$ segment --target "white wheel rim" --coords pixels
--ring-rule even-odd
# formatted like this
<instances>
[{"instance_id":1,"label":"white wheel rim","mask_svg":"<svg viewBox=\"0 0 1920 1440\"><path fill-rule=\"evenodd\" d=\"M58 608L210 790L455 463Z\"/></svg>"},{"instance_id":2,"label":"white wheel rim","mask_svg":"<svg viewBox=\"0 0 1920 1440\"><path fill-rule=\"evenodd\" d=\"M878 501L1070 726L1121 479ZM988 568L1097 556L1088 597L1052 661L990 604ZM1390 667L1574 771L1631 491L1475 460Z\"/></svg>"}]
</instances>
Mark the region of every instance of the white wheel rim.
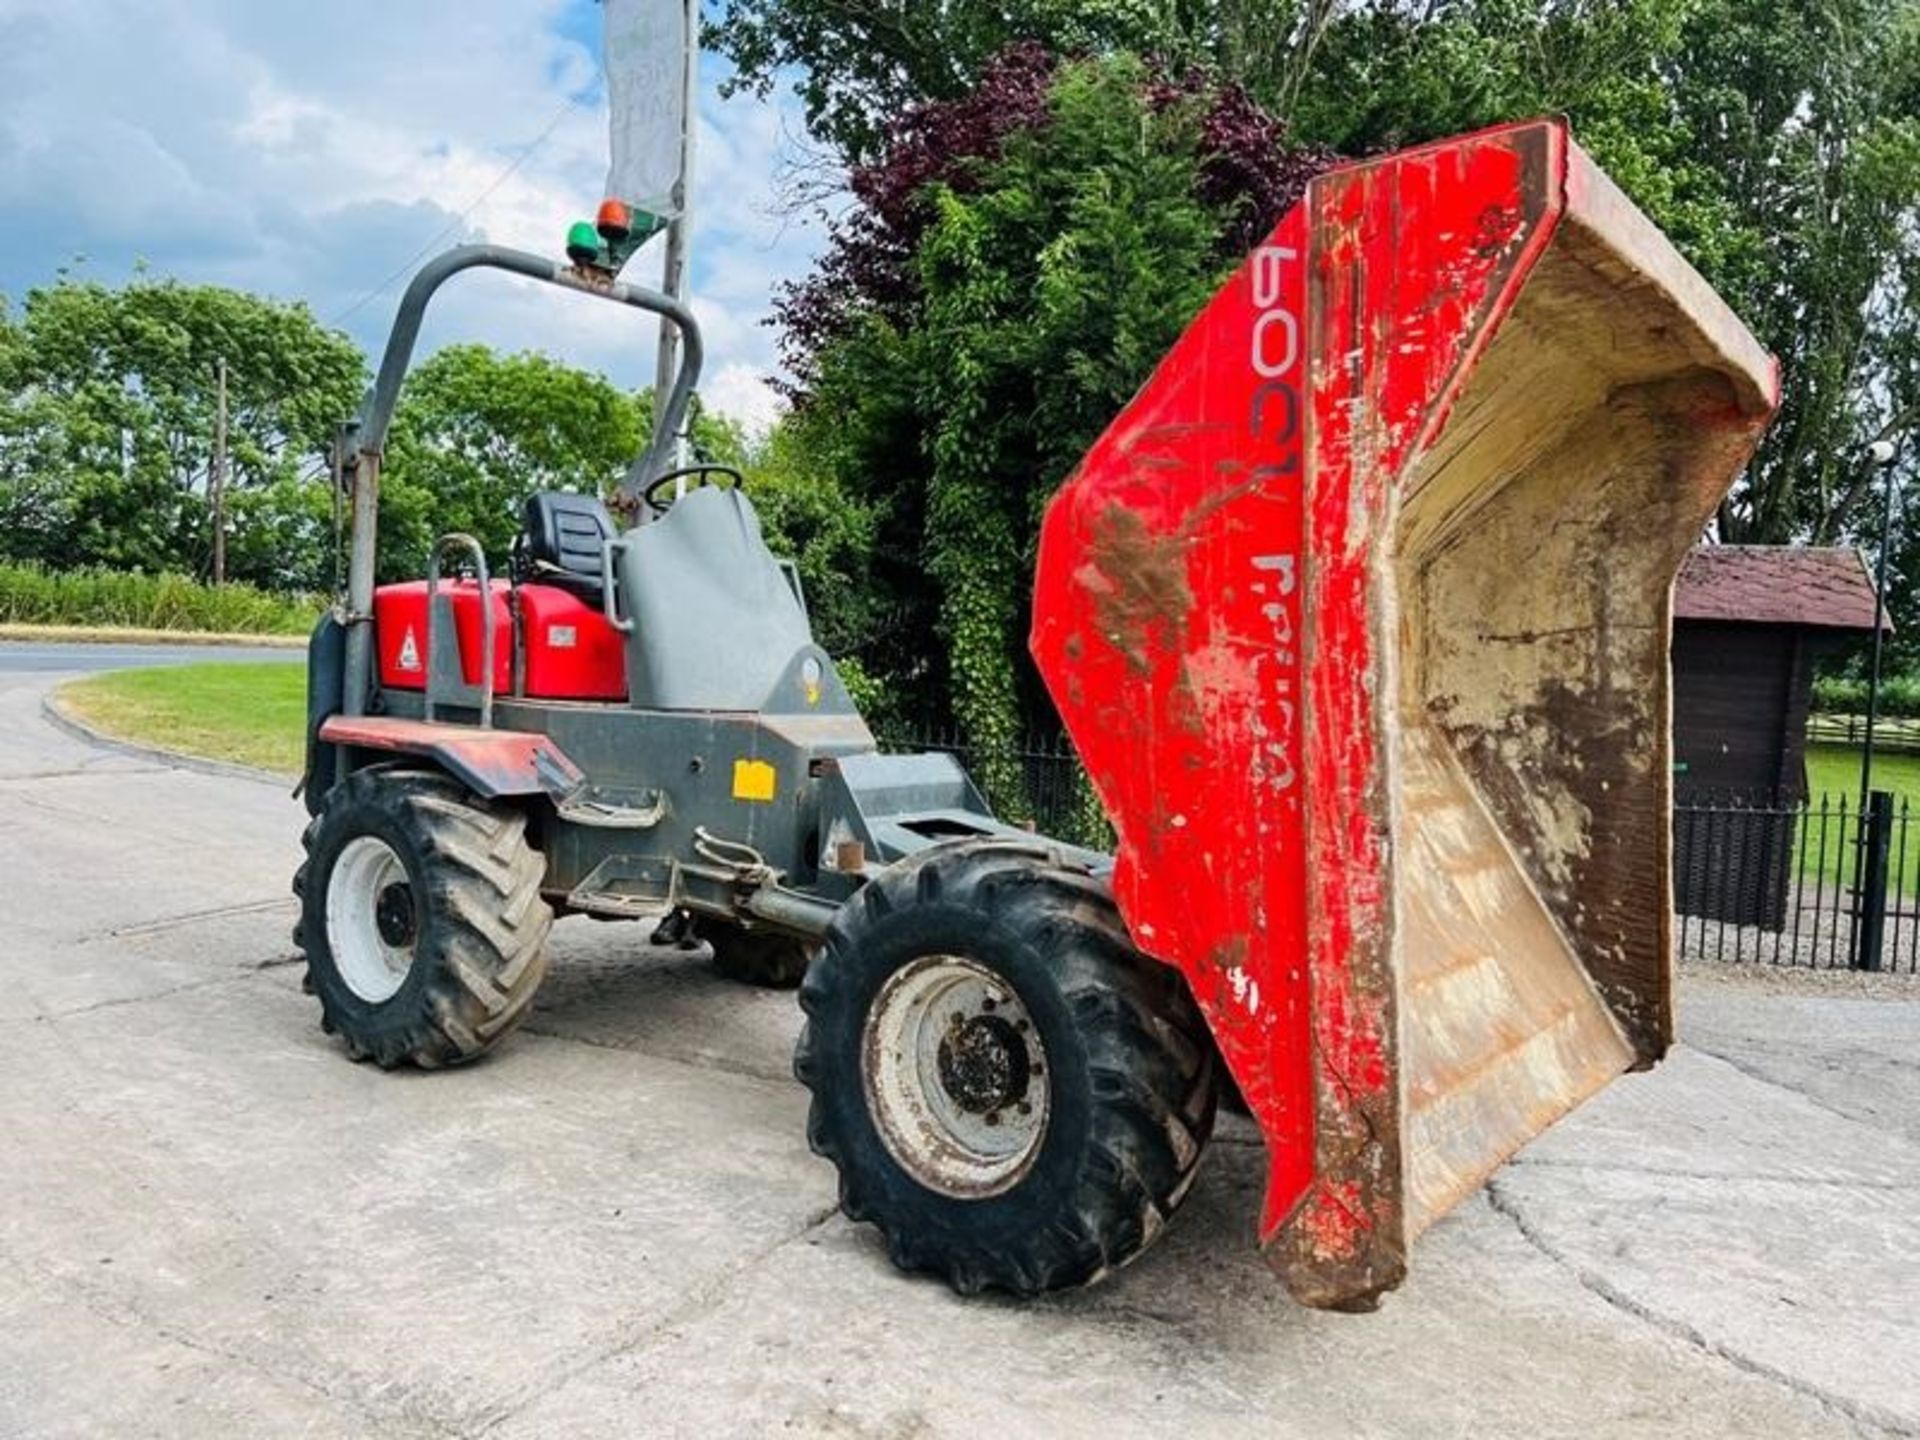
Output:
<instances>
[{"instance_id":1,"label":"white wheel rim","mask_svg":"<svg viewBox=\"0 0 1920 1440\"><path fill-rule=\"evenodd\" d=\"M862 1046L862 1078L870 1112L889 1154L921 1185L954 1198L980 1199L1009 1190L1029 1171L1039 1152L1049 1118L1051 1077L1039 1036L1025 1007L1010 985L984 966L959 956L937 955L918 958L891 976L868 1010Z\"/></svg>"},{"instance_id":2,"label":"white wheel rim","mask_svg":"<svg viewBox=\"0 0 1920 1440\"><path fill-rule=\"evenodd\" d=\"M344 983L359 999L376 1004L391 998L402 986L413 964L417 934L417 914L406 869L396 852L381 838L362 834L342 848L330 872L326 901L327 938L334 965ZM409 924L398 925L396 911L404 904Z\"/></svg>"}]
</instances>

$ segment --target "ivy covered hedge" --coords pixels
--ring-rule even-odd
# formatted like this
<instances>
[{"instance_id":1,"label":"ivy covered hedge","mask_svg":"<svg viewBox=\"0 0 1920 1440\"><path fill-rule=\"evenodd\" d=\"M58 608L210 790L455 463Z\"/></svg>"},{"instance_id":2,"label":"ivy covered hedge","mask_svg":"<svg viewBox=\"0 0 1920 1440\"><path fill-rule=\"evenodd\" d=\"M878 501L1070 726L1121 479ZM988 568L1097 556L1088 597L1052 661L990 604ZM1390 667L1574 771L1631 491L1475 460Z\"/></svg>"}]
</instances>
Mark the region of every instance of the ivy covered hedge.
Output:
<instances>
[{"instance_id":1,"label":"ivy covered hedge","mask_svg":"<svg viewBox=\"0 0 1920 1440\"><path fill-rule=\"evenodd\" d=\"M847 554L841 584L814 584L823 636L871 677L896 708L880 721L915 731L956 725L996 806L1023 814L1030 780L1010 758L1022 736L1056 734L1058 723L1024 651L1039 521L1047 500L1255 240L1266 233L1331 156L1289 146L1284 129L1237 88L1194 78L1177 81L1131 56L1062 61L1031 45L1006 50L965 98L913 107L896 120L877 159L852 171L853 212L841 221L819 268L778 305L788 361L800 383L795 424L803 449L872 542Z\"/></svg>"}]
</instances>

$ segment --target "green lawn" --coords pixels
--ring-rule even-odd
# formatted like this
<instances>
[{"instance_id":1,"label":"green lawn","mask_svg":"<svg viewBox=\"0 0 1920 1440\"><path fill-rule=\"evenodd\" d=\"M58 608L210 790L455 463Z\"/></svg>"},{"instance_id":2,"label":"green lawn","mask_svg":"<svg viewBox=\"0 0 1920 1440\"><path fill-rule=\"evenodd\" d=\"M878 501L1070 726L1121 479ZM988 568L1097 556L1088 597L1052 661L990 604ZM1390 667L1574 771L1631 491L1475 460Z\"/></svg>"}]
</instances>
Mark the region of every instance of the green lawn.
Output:
<instances>
[{"instance_id":1,"label":"green lawn","mask_svg":"<svg viewBox=\"0 0 1920 1440\"><path fill-rule=\"evenodd\" d=\"M1807 770L1809 790L1816 798L1825 791L1836 799L1844 793L1850 807L1857 803L1860 775L1860 753L1857 748L1830 744L1817 744L1807 747ZM1889 790L1895 795L1896 813L1902 799L1920 806L1920 755L1887 753L1876 748L1872 783L1875 789Z\"/></svg>"},{"instance_id":2,"label":"green lawn","mask_svg":"<svg viewBox=\"0 0 1920 1440\"><path fill-rule=\"evenodd\" d=\"M67 684L60 692L61 701L77 716L109 735L195 756L239 763L291 775L300 772L304 764L305 667L296 663L208 663L172 667L164 666L103 674Z\"/></svg>"},{"instance_id":3,"label":"green lawn","mask_svg":"<svg viewBox=\"0 0 1920 1440\"><path fill-rule=\"evenodd\" d=\"M1854 816L1857 812L1860 780L1860 749L1831 743L1808 745L1806 760L1808 785L1812 805L1827 807L1825 864L1820 858L1820 822L1816 815L1808 820L1804 839L1796 837L1802 876L1824 875L1827 880L1852 885ZM1872 788L1893 793L1895 821L1890 862L1890 884L1906 894L1920 894L1920 755L1875 752ZM1909 832L1901 823L1902 810L1909 806L1915 818L1917 827ZM1844 799L1848 818L1844 830L1839 821L1838 807Z\"/></svg>"}]
</instances>

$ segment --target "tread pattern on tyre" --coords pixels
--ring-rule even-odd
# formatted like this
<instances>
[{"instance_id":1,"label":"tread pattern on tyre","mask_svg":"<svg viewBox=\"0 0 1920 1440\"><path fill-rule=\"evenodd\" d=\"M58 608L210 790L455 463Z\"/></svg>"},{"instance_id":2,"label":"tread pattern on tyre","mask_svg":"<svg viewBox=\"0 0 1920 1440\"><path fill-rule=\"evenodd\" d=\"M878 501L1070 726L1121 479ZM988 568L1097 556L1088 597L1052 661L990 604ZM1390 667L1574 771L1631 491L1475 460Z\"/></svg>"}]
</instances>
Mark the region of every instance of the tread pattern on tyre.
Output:
<instances>
[{"instance_id":1,"label":"tread pattern on tyre","mask_svg":"<svg viewBox=\"0 0 1920 1440\"><path fill-rule=\"evenodd\" d=\"M1213 1127L1217 1052L1181 975L1135 949L1105 881L1065 863L1055 849L1029 841L965 841L933 848L877 878L843 908L801 990L807 1021L796 1050L795 1073L812 1090L808 1140L839 1169L841 1208L850 1218L876 1224L897 1267L939 1275L961 1294L996 1288L1024 1295L1088 1284L1132 1260L1151 1244L1191 1187ZM827 1030L841 1034L849 1004L849 959L877 922L912 905L961 904L1006 927L1045 956L1083 1047L1094 1103L1075 1178L1048 1221L1024 1236L983 1245L949 1225L937 1225L877 1175L871 1146L846 1130L827 1091L848 1081L825 1053Z\"/></svg>"},{"instance_id":2,"label":"tread pattern on tyre","mask_svg":"<svg viewBox=\"0 0 1920 1440\"><path fill-rule=\"evenodd\" d=\"M493 1046L524 1017L545 974L553 912L540 893L546 865L526 837L526 817L517 810L482 802L441 772L371 769L350 775L303 834L304 860L292 882L303 909L292 938L307 960L306 987L321 998L323 1029L341 1035L350 1057L391 1068L407 1063L430 1069L469 1061ZM414 965L424 969L418 989L410 984L383 1007L354 1006L325 953L324 895L308 896L316 856L330 838L329 827L356 828L378 814L410 838L427 871L422 906L431 912Z\"/></svg>"}]
</instances>

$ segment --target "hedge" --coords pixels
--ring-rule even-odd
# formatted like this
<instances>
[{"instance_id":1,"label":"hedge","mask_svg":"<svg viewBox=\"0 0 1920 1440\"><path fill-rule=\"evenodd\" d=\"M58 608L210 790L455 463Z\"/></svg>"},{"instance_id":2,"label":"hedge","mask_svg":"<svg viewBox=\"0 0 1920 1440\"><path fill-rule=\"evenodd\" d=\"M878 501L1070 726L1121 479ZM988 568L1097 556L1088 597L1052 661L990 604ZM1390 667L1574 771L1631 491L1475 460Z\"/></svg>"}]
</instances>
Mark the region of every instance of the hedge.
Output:
<instances>
[{"instance_id":1,"label":"hedge","mask_svg":"<svg viewBox=\"0 0 1920 1440\"><path fill-rule=\"evenodd\" d=\"M276 595L239 583L215 588L179 574L144 574L93 568L56 572L30 565L0 564L0 623L136 628L188 632L248 634L306 634L313 626L326 603L321 597Z\"/></svg>"}]
</instances>

